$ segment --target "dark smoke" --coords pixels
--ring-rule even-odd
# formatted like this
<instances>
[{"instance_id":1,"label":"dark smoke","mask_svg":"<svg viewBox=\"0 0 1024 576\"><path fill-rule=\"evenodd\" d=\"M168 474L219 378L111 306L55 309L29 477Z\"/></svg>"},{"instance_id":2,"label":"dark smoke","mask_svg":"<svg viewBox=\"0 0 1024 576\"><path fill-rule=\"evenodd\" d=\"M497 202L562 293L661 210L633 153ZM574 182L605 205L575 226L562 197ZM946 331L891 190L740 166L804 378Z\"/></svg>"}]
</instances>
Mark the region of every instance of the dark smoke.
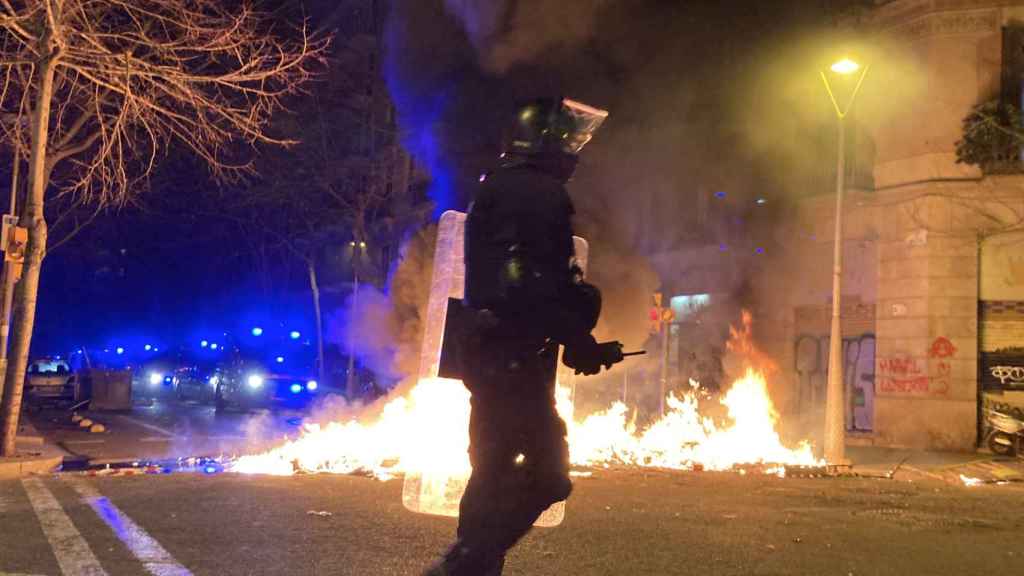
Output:
<instances>
[{"instance_id":1,"label":"dark smoke","mask_svg":"<svg viewBox=\"0 0 1024 576\"><path fill-rule=\"evenodd\" d=\"M595 21L601 8L616 0L591 0L580 2L552 2L548 0L446 0L445 5L461 22L470 42L476 50L481 68L491 73L502 74L517 64L531 62L553 51L574 50L591 39L595 29Z\"/></svg>"},{"instance_id":2,"label":"dark smoke","mask_svg":"<svg viewBox=\"0 0 1024 576\"><path fill-rule=\"evenodd\" d=\"M407 146L434 174L433 196L440 209L466 209L479 173L491 167L499 149L502 126L517 100L544 95L565 95L611 110L609 121L586 150L571 190L578 209L577 232L590 241L590 277L605 293L605 314L598 336L623 340L631 349L645 344L650 294L664 282L669 291L698 286L731 296L702 315L700 333L722 348L729 323L739 322L739 309L770 302L757 279L779 248L774 229L790 212L789 201L807 192L795 184L810 167L793 118L815 115L821 94L812 93L813 107L792 96L793 84L780 80L788 75L818 79L804 56L782 48L801 44L808 32L828 27L842 8L859 0L781 0L776 2L629 0L394 0L387 30L386 73ZM664 256L676 251L703 246L712 249L701 261ZM755 203L757 198L768 198L765 208Z\"/></svg>"}]
</instances>

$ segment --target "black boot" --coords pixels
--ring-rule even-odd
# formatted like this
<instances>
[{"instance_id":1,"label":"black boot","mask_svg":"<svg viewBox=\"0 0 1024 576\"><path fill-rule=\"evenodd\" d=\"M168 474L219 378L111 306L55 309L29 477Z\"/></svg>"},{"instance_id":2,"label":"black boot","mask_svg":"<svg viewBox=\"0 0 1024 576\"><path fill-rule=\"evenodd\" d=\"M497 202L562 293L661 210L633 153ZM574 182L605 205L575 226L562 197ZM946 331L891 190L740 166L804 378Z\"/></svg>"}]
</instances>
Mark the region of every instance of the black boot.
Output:
<instances>
[{"instance_id":1,"label":"black boot","mask_svg":"<svg viewBox=\"0 0 1024 576\"><path fill-rule=\"evenodd\" d=\"M454 576L459 574L460 567L466 563L466 559L469 549L464 547L457 541L444 555L444 556L424 572L422 576Z\"/></svg>"},{"instance_id":2,"label":"black boot","mask_svg":"<svg viewBox=\"0 0 1024 576\"><path fill-rule=\"evenodd\" d=\"M493 562L486 562L472 554L470 549L457 542L441 559L427 570L421 576L501 576L505 560L504 555ZM483 566L491 566L486 568Z\"/></svg>"}]
</instances>

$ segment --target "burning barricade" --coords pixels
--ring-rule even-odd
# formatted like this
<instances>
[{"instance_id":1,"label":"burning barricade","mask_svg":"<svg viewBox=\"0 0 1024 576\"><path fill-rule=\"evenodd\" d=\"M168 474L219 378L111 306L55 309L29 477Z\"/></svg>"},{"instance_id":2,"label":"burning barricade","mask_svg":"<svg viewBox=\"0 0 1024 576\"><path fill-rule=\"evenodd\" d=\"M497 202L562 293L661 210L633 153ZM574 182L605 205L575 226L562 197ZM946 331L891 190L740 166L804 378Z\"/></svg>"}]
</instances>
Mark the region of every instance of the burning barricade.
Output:
<instances>
[{"instance_id":1,"label":"burning barricade","mask_svg":"<svg viewBox=\"0 0 1024 576\"><path fill-rule=\"evenodd\" d=\"M468 453L469 394L459 381L437 377L449 298L462 298L462 233L465 215L449 212L441 218L418 384L406 395L389 401L373 421L354 420L307 426L301 436L264 453L240 457L229 466L233 472L284 475L299 473L367 474L384 481L404 474L403 504L412 511L455 516L470 468ZM739 466L758 465L771 472L783 471L785 466L821 466L806 441L793 448L785 447L776 430L777 415L768 392L765 372L770 368L750 342L750 317L745 313L741 330L733 330L730 348L748 360L749 367L719 398L729 415L723 423L702 415L699 409L700 391L695 382L688 391L668 394L664 416L639 430L626 405L618 401L603 411L576 418L571 390L563 385L557 390L558 410L567 425L571 463L579 467L607 467L615 465L683 470L729 470ZM550 525L559 523L564 513L564 502L550 508L537 524ZM586 260L586 243L577 238L577 254L583 265Z\"/></svg>"}]
</instances>

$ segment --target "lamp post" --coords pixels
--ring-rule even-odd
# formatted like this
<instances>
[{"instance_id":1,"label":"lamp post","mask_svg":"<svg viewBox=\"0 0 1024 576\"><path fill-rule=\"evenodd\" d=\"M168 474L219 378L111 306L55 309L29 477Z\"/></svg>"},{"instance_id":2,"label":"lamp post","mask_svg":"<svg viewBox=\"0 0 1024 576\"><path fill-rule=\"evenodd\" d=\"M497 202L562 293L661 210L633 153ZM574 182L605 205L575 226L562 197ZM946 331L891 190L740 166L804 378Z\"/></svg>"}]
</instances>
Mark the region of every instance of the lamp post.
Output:
<instances>
[{"instance_id":1,"label":"lamp post","mask_svg":"<svg viewBox=\"0 0 1024 576\"><path fill-rule=\"evenodd\" d=\"M825 412L824 457L828 464L845 464L845 418L844 401L845 395L841 322L842 238L842 213L846 166L845 159L845 119L851 109L868 70L849 58L845 58L831 65L830 70L836 74L847 76L861 72L846 107L840 106L825 71L820 74L838 119L838 131L836 181L836 202L833 277L832 311L830 333L830 348Z\"/></svg>"}]
</instances>

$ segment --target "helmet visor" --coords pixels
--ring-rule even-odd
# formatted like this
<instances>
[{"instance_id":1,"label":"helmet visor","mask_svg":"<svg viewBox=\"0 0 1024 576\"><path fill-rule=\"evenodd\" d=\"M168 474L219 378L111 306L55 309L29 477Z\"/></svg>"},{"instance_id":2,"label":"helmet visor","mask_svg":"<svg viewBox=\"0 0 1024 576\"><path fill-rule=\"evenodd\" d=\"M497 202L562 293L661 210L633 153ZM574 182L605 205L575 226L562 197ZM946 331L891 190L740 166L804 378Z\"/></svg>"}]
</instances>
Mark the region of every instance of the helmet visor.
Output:
<instances>
[{"instance_id":1,"label":"helmet visor","mask_svg":"<svg viewBox=\"0 0 1024 576\"><path fill-rule=\"evenodd\" d=\"M577 155L592 138L594 134L601 126L608 116L608 112L565 98L562 103L565 111L572 120L573 126L571 131L563 141L565 151Z\"/></svg>"}]
</instances>

